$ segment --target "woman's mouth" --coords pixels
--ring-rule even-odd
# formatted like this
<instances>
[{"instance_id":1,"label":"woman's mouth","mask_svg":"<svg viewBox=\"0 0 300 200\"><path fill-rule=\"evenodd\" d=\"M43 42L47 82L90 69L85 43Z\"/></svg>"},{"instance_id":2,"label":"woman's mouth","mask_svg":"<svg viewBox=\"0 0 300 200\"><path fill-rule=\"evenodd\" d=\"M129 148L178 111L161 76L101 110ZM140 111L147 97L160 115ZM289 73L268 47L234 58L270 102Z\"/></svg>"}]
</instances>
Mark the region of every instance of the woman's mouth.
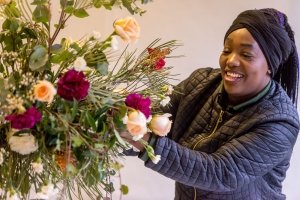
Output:
<instances>
[{"instance_id":1,"label":"woman's mouth","mask_svg":"<svg viewBox=\"0 0 300 200\"><path fill-rule=\"evenodd\" d=\"M231 72L227 71L226 73L225 71L224 79L225 81L233 83L238 81L242 79L242 78L245 76L241 74L236 72Z\"/></svg>"}]
</instances>

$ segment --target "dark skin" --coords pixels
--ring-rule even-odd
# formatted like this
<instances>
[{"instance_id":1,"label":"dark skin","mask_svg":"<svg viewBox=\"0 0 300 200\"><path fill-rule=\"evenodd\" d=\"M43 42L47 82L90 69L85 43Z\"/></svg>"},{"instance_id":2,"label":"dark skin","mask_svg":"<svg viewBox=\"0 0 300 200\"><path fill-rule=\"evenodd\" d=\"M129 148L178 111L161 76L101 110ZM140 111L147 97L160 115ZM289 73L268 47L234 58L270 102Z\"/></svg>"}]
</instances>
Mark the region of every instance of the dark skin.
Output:
<instances>
[{"instance_id":1,"label":"dark skin","mask_svg":"<svg viewBox=\"0 0 300 200\"><path fill-rule=\"evenodd\" d=\"M267 85L271 78L270 73L266 59L258 44L247 29L243 28L232 32L225 40L224 48L220 56L219 62L223 79L225 91L227 92L229 104L236 105L245 101L253 97L259 93ZM144 151L144 146L138 141L133 141L131 136L128 132L123 132L119 135L126 141L141 151ZM143 136L142 140L148 141L151 133L148 133Z\"/></svg>"},{"instance_id":2,"label":"dark skin","mask_svg":"<svg viewBox=\"0 0 300 200\"><path fill-rule=\"evenodd\" d=\"M270 73L266 59L258 44L246 28L242 28L234 31L227 37L224 44L224 48L220 56L219 62L222 74L222 78L224 83L224 88L228 95L228 100L231 105L236 105L245 101L253 97L259 93L269 82L271 78Z\"/></svg>"}]
</instances>

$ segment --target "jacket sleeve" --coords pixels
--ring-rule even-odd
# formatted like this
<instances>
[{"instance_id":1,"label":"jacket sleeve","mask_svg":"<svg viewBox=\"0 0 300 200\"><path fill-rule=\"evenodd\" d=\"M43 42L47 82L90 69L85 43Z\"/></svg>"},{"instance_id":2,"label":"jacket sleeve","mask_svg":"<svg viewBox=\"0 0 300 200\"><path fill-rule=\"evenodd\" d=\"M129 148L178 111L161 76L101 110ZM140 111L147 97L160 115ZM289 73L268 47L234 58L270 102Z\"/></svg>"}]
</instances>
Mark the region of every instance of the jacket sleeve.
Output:
<instances>
[{"instance_id":1,"label":"jacket sleeve","mask_svg":"<svg viewBox=\"0 0 300 200\"><path fill-rule=\"evenodd\" d=\"M155 153L162 156L159 164L153 164L150 159L144 164L148 167L174 180L190 186L213 191L229 191L234 190L248 183L265 174L285 159L289 159L298 133L298 124L282 121L280 122L269 122L263 124L244 135L234 139L219 148L216 152L209 154L189 149L180 145L168 138L164 137L158 139L155 148Z\"/></svg>"}]
</instances>

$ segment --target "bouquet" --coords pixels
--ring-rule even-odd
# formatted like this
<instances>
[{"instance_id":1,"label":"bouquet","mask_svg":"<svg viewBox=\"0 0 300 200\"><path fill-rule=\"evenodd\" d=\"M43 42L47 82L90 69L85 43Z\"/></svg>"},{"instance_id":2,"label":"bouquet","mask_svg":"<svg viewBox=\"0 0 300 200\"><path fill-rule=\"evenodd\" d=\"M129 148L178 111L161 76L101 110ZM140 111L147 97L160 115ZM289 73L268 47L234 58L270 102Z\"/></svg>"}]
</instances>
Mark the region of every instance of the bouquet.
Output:
<instances>
[{"instance_id":1,"label":"bouquet","mask_svg":"<svg viewBox=\"0 0 300 200\"><path fill-rule=\"evenodd\" d=\"M120 136L120 131L125 131L132 135L134 140L139 140L144 144L150 158L155 163L159 162L159 155L155 155L153 149L142 139L143 135L150 131L161 136L165 135L170 131L171 122L167 113L161 113L159 107L167 104L173 87L168 82L172 77L170 71L171 67L166 67L165 63L171 52L178 46L175 40L164 43L157 39L136 56L136 52L128 53L125 49L117 58L114 56L117 37L128 43L137 40L141 29L133 16L114 21L112 34L105 39L99 38L100 34L96 32L77 41L72 41L66 37L57 42L57 37L70 17L87 18L89 8L101 8L105 9L126 8L132 15L145 12L137 4L138 0L60 0L60 17L57 23L51 21L51 0L0 0L0 6L2 21L2 29L0 33L0 136L0 199L27 199L31 197L38 199L47 199L56 194L63 199L83 199L82 190L92 199L109 199L109 195L115 190L111 177L117 174L121 166L118 160L120 153L129 146ZM125 194L129 188L121 184L121 191ZM141 0L142 5L148 2Z\"/></svg>"}]
</instances>

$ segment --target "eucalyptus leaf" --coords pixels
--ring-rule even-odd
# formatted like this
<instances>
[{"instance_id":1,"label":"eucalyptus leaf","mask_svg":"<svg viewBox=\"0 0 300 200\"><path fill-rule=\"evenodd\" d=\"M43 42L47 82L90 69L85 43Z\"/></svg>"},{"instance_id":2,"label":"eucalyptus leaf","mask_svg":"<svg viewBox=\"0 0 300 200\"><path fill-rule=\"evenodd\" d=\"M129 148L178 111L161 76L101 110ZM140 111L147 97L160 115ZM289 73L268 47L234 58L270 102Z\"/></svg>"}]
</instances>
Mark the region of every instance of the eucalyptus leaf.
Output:
<instances>
[{"instance_id":1,"label":"eucalyptus leaf","mask_svg":"<svg viewBox=\"0 0 300 200\"><path fill-rule=\"evenodd\" d=\"M64 7L71 6L69 7L74 6L74 0L60 0L60 3L61 7Z\"/></svg>"},{"instance_id":2,"label":"eucalyptus leaf","mask_svg":"<svg viewBox=\"0 0 300 200\"><path fill-rule=\"evenodd\" d=\"M45 22L43 23L49 22L50 14L50 12L47 6L43 5L37 5L37 6L34 11L33 14L33 20L39 23L40 22Z\"/></svg>"},{"instance_id":3,"label":"eucalyptus leaf","mask_svg":"<svg viewBox=\"0 0 300 200\"><path fill-rule=\"evenodd\" d=\"M77 9L75 9L73 13L74 15L75 16L79 18L84 18L89 16L89 15L86 11L85 9L81 8Z\"/></svg>"},{"instance_id":4,"label":"eucalyptus leaf","mask_svg":"<svg viewBox=\"0 0 300 200\"><path fill-rule=\"evenodd\" d=\"M96 67L98 72L100 72L100 74L105 75L109 74L108 73L108 69L109 63L107 62L103 62L101 63L97 63L97 66Z\"/></svg>"},{"instance_id":5,"label":"eucalyptus leaf","mask_svg":"<svg viewBox=\"0 0 300 200\"><path fill-rule=\"evenodd\" d=\"M38 70L46 64L48 60L48 54L47 50L44 46L40 45L38 45L34 47L34 50L30 57L29 62L29 66L32 71Z\"/></svg>"}]
</instances>

